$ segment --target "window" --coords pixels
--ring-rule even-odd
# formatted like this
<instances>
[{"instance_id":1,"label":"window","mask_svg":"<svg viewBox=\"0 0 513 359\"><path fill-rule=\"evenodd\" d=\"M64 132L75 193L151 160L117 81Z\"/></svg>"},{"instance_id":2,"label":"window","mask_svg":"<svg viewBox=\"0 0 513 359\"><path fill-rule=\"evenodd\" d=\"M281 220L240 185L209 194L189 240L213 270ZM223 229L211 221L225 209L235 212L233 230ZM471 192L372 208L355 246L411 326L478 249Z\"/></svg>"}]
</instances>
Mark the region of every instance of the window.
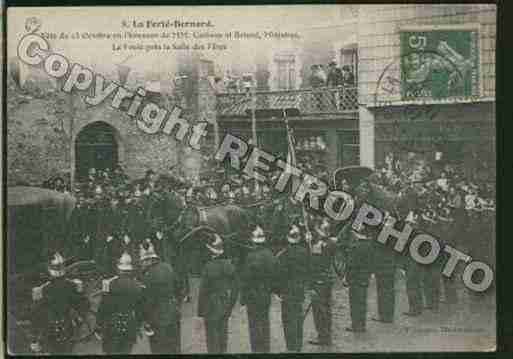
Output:
<instances>
[{"instance_id":1,"label":"window","mask_svg":"<svg viewBox=\"0 0 513 359\"><path fill-rule=\"evenodd\" d=\"M215 69L214 62L209 60L206 60L202 59L200 63L201 63L201 76L214 76L215 74Z\"/></svg>"},{"instance_id":2,"label":"window","mask_svg":"<svg viewBox=\"0 0 513 359\"><path fill-rule=\"evenodd\" d=\"M357 84L358 68L358 54L356 45L351 45L340 50L340 66L341 68L346 65L350 67L351 71L354 76L355 83Z\"/></svg>"},{"instance_id":3,"label":"window","mask_svg":"<svg viewBox=\"0 0 513 359\"><path fill-rule=\"evenodd\" d=\"M276 65L277 77L277 90L290 90L295 88L296 82L295 59L295 55L291 54L283 54L275 56L274 60Z\"/></svg>"}]
</instances>

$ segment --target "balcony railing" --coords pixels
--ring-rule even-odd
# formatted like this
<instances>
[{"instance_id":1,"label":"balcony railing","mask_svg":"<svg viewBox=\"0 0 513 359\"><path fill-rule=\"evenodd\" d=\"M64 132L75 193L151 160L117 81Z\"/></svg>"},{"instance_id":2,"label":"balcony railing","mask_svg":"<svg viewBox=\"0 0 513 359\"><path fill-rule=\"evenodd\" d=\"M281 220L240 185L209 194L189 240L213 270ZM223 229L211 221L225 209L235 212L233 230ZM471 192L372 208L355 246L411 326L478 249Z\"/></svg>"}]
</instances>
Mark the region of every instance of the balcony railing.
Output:
<instances>
[{"instance_id":1,"label":"balcony railing","mask_svg":"<svg viewBox=\"0 0 513 359\"><path fill-rule=\"evenodd\" d=\"M297 109L301 115L324 114L332 114L348 112L354 112L358 110L358 98L356 88L340 87L334 88L317 88L297 90L271 91L258 91L255 93L256 101L256 110L265 110L291 108ZM217 112L219 117L242 116L247 116L251 113L253 106L252 95L247 93L221 93L217 95Z\"/></svg>"}]
</instances>

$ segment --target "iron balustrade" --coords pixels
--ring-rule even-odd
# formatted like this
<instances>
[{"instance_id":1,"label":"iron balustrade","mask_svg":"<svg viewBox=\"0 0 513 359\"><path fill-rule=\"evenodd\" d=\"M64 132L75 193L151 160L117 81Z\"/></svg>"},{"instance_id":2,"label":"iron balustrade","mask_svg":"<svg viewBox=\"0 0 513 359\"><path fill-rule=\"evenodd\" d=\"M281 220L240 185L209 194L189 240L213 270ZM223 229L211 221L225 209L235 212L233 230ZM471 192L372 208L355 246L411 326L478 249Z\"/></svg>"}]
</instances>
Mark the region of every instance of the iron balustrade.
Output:
<instances>
[{"instance_id":1,"label":"iron balustrade","mask_svg":"<svg viewBox=\"0 0 513 359\"><path fill-rule=\"evenodd\" d=\"M324 114L331 114L347 112L354 112L358 110L358 97L356 87L325 87L321 88L315 88L295 90L265 91L256 91L254 95L256 98L256 110L294 108L298 109L301 115ZM217 114L219 117L240 116L249 116L253 107L252 93L240 92L232 92L230 93L221 93L217 94Z\"/></svg>"}]
</instances>

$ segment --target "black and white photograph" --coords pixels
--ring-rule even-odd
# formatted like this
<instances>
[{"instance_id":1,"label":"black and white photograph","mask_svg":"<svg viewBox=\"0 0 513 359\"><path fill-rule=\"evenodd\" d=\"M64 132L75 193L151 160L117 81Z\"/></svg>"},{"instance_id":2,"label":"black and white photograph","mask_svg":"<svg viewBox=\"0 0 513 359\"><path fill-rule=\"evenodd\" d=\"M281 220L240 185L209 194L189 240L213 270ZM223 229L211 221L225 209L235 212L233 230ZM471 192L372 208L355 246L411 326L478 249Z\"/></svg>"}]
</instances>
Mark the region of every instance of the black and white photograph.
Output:
<instances>
[{"instance_id":1,"label":"black and white photograph","mask_svg":"<svg viewBox=\"0 0 513 359\"><path fill-rule=\"evenodd\" d=\"M71 355L418 352L488 352L497 350L496 317L496 43L497 9L496 4L361 4L205 6L7 7L6 16L5 116L3 120L5 208L4 272L6 348L10 355Z\"/></svg>"}]
</instances>

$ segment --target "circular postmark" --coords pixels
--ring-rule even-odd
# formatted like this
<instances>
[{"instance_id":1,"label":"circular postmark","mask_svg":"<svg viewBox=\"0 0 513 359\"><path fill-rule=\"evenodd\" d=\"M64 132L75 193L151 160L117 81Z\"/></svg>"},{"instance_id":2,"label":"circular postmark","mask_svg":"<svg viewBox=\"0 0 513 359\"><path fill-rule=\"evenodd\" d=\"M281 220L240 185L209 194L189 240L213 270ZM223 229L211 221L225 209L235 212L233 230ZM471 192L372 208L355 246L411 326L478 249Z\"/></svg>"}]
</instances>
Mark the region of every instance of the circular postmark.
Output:
<instances>
[{"instance_id":1,"label":"circular postmark","mask_svg":"<svg viewBox=\"0 0 513 359\"><path fill-rule=\"evenodd\" d=\"M424 103L430 100L439 100L464 96L465 92L466 75L464 65L459 66L456 60L435 51L412 51L402 55L387 65L379 76L374 94L374 106L389 106L396 102Z\"/></svg>"}]
</instances>

